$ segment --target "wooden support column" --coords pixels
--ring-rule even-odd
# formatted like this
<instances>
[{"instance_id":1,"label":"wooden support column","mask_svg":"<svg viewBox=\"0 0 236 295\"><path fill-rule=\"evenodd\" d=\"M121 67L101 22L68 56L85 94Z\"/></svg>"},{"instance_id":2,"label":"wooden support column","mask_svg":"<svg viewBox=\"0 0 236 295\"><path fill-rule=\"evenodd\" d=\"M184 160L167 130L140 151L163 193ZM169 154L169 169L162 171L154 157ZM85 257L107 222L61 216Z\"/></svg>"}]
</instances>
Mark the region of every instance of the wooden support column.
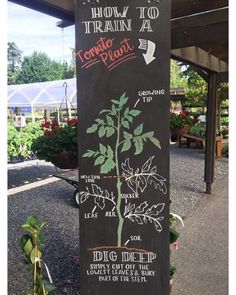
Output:
<instances>
[{"instance_id":1,"label":"wooden support column","mask_svg":"<svg viewBox=\"0 0 236 295\"><path fill-rule=\"evenodd\" d=\"M214 72L209 72L208 89L207 111L206 130L206 139L205 162L205 171L206 193L211 195L212 185L214 178L215 157L216 141L216 124L217 102L217 97L216 80L217 74Z\"/></svg>"}]
</instances>

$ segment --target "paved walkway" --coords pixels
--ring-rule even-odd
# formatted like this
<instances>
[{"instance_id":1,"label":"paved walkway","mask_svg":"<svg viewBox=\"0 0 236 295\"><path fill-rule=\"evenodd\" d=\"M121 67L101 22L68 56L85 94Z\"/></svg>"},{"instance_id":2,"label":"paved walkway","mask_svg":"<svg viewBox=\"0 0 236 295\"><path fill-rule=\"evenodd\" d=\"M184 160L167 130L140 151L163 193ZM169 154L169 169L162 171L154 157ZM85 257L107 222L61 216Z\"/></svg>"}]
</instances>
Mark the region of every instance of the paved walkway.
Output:
<instances>
[{"instance_id":1,"label":"paved walkway","mask_svg":"<svg viewBox=\"0 0 236 295\"><path fill-rule=\"evenodd\" d=\"M180 240L180 247L178 251L172 250L173 261L176 265L177 269L174 280L173 290L172 295L228 295L228 205L228 179L225 177L214 186L212 195L206 195L199 203L197 207L190 216L185 219L185 228L179 228L181 233Z\"/></svg>"}]
</instances>

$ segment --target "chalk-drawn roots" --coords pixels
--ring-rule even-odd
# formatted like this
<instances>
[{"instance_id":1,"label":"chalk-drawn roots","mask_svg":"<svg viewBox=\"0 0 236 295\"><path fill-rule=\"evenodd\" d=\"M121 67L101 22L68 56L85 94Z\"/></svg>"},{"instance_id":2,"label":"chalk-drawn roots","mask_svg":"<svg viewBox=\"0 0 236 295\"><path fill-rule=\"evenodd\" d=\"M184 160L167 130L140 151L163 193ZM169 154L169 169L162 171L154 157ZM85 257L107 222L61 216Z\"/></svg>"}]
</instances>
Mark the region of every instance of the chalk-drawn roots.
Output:
<instances>
[{"instance_id":1,"label":"chalk-drawn roots","mask_svg":"<svg viewBox=\"0 0 236 295\"><path fill-rule=\"evenodd\" d=\"M113 203L113 205L117 205L116 204L114 200L115 196L114 198L113 192L109 193L107 190L103 190L98 186L95 184L90 185L92 186L91 190L91 192L87 186L85 191L80 192L80 204L84 203L89 197L93 197L94 198L94 202L99 208L103 210L105 207L105 201L108 201Z\"/></svg>"},{"instance_id":2,"label":"chalk-drawn roots","mask_svg":"<svg viewBox=\"0 0 236 295\"><path fill-rule=\"evenodd\" d=\"M162 203L155 205L150 206L152 207L147 208L149 205L147 201L145 201L135 208L135 204L133 204L129 203L129 204L125 206L124 216L133 222L137 222L140 226L149 222L153 224L154 225L157 232L161 232L163 228L162 227L161 223L160 222L165 218L162 216L158 216L163 210L166 204Z\"/></svg>"},{"instance_id":3,"label":"chalk-drawn roots","mask_svg":"<svg viewBox=\"0 0 236 295\"><path fill-rule=\"evenodd\" d=\"M159 189L163 194L167 194L167 188L165 183L166 179L162 176L157 173L157 167L155 166L152 167L152 163L154 156L152 156L144 163L141 169L137 168L135 172L133 168L132 169L129 162L129 158L126 159L124 163L121 164L122 169L125 177L125 180L128 186L134 193L138 194L139 191L144 192L148 185L148 184L153 185L155 189Z\"/></svg>"}]
</instances>

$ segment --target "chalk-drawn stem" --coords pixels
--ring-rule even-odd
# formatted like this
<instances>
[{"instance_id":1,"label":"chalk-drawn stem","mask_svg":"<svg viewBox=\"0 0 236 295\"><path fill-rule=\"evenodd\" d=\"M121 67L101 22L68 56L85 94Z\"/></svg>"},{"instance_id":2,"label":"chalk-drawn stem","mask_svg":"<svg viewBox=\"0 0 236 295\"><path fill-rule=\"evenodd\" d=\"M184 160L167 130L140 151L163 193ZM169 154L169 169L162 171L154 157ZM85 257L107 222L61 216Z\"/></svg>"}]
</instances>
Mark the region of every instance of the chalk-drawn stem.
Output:
<instances>
[{"instance_id":1,"label":"chalk-drawn stem","mask_svg":"<svg viewBox=\"0 0 236 295\"><path fill-rule=\"evenodd\" d=\"M117 200L116 209L119 221L118 227L117 230L117 246L120 247L121 247L122 239L122 231L123 227L124 219L121 213L121 189L122 183L120 180L120 173L119 164L118 151L120 140L120 128L121 124L120 121L120 112L118 112L118 120L117 133L117 137L115 151L115 162L116 166L117 182Z\"/></svg>"}]
</instances>

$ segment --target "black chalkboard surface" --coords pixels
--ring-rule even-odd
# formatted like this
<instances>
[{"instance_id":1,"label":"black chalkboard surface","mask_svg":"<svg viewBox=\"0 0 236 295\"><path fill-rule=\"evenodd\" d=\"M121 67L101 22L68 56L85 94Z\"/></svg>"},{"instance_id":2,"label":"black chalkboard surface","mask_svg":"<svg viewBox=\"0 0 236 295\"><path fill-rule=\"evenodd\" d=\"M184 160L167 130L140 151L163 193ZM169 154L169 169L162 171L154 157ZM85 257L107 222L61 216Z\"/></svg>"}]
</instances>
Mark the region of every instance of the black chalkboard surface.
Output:
<instances>
[{"instance_id":1,"label":"black chalkboard surface","mask_svg":"<svg viewBox=\"0 0 236 295\"><path fill-rule=\"evenodd\" d=\"M170 0L155 1L137 0L133 1L123 0L116 1L110 0L76 0L76 53L78 96L79 142L80 238L80 275L81 295L132 294L141 295L169 295L169 224L168 220L169 204L169 71L170 49Z\"/></svg>"}]
</instances>

